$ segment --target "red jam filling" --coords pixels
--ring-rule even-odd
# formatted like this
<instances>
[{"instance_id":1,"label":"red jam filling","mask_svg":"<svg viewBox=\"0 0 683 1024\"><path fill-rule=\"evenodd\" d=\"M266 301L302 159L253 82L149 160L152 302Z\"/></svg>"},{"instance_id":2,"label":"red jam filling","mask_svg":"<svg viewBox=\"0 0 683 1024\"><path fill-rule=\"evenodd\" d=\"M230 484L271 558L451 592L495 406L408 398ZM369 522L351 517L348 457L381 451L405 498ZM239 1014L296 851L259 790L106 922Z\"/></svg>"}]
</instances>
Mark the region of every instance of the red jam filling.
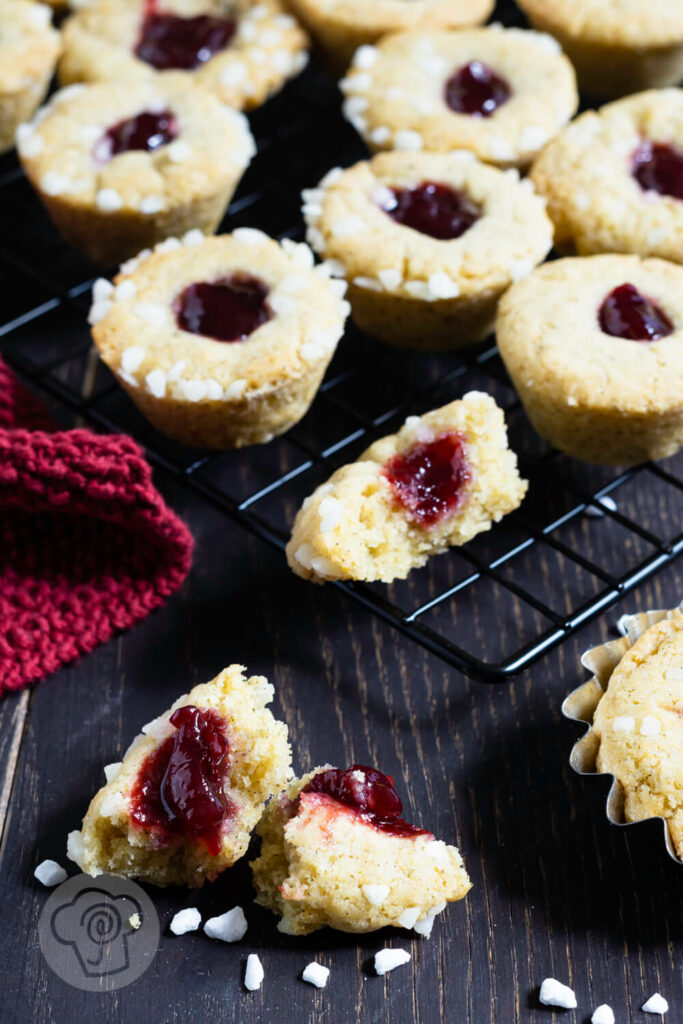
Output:
<instances>
[{"instance_id":1,"label":"red jam filling","mask_svg":"<svg viewBox=\"0 0 683 1024\"><path fill-rule=\"evenodd\" d=\"M118 154L135 150L151 152L173 141L178 136L178 125L175 117L171 111L167 109L159 113L144 112L133 118L119 122L108 129L95 148L95 158L103 164Z\"/></svg>"},{"instance_id":2,"label":"red jam filling","mask_svg":"<svg viewBox=\"0 0 683 1024\"><path fill-rule=\"evenodd\" d=\"M667 315L654 303L642 294L632 284L623 284L608 294L599 310L599 321L602 331L609 335L635 341L650 342L658 340L671 334L675 328Z\"/></svg>"},{"instance_id":3,"label":"red jam filling","mask_svg":"<svg viewBox=\"0 0 683 1024\"><path fill-rule=\"evenodd\" d=\"M508 83L483 62L475 60L462 67L449 78L445 86L444 95L448 107L455 112L480 118L492 117L496 110L510 99L512 91Z\"/></svg>"},{"instance_id":4,"label":"red jam filling","mask_svg":"<svg viewBox=\"0 0 683 1024\"><path fill-rule=\"evenodd\" d=\"M139 59L159 70L174 69L191 70L201 65L228 46L236 29L235 20L205 15L186 17L156 12L156 3L150 3L143 22L139 39L134 52Z\"/></svg>"},{"instance_id":5,"label":"red jam filling","mask_svg":"<svg viewBox=\"0 0 683 1024\"><path fill-rule=\"evenodd\" d=\"M633 154L632 174L643 189L683 200L683 152L668 144L645 142Z\"/></svg>"},{"instance_id":6,"label":"red jam filling","mask_svg":"<svg viewBox=\"0 0 683 1024\"><path fill-rule=\"evenodd\" d=\"M449 433L427 442L417 444L405 452L396 455L384 466L383 473L390 484L395 498L418 524L425 527L432 527L455 511L460 505L464 497L465 489L471 478L471 472L468 464L465 438L460 433Z\"/></svg>"},{"instance_id":7,"label":"red jam filling","mask_svg":"<svg viewBox=\"0 0 683 1024\"><path fill-rule=\"evenodd\" d=\"M175 304L176 320L180 328L191 333L198 334L223 342L237 342L245 339L254 331L272 318L273 313L266 301L270 290L262 281L245 274L235 274L214 282L203 282L190 285L180 294Z\"/></svg>"},{"instance_id":8,"label":"red jam filling","mask_svg":"<svg viewBox=\"0 0 683 1024\"><path fill-rule=\"evenodd\" d=\"M433 834L401 819L402 803L394 788L394 779L373 768L354 764L349 770L330 769L317 773L300 792L322 794L352 809L367 823L385 832L403 837Z\"/></svg>"},{"instance_id":9,"label":"red jam filling","mask_svg":"<svg viewBox=\"0 0 683 1024\"><path fill-rule=\"evenodd\" d=\"M446 185L432 182L423 182L415 188L389 188L395 199L384 204L381 209L397 222L438 240L449 240L461 237L481 216L481 208L465 194Z\"/></svg>"},{"instance_id":10,"label":"red jam filling","mask_svg":"<svg viewBox=\"0 0 683 1024\"><path fill-rule=\"evenodd\" d=\"M213 710L188 705L179 708L170 716L170 723L177 729L142 764L130 798L131 818L136 825L150 832L160 846L167 845L178 837L202 840L213 857L221 850L220 832L222 823L232 809L224 793L224 784L229 766L229 746L223 718Z\"/></svg>"}]
</instances>

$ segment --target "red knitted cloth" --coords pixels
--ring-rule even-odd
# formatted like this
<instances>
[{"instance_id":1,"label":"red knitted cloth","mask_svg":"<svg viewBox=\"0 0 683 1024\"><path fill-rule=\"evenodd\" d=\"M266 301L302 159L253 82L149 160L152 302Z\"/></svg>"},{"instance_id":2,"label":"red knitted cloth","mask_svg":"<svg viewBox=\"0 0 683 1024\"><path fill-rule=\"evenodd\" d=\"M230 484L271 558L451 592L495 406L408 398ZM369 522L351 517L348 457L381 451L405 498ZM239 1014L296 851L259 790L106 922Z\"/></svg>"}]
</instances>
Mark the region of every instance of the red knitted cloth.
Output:
<instances>
[{"instance_id":1,"label":"red knitted cloth","mask_svg":"<svg viewBox=\"0 0 683 1024\"><path fill-rule=\"evenodd\" d=\"M139 448L127 436L99 436L87 430L51 431L46 413L0 360L0 693L31 684L146 616L182 584L191 564L192 538L184 524L170 511L152 484L151 471Z\"/></svg>"}]
</instances>

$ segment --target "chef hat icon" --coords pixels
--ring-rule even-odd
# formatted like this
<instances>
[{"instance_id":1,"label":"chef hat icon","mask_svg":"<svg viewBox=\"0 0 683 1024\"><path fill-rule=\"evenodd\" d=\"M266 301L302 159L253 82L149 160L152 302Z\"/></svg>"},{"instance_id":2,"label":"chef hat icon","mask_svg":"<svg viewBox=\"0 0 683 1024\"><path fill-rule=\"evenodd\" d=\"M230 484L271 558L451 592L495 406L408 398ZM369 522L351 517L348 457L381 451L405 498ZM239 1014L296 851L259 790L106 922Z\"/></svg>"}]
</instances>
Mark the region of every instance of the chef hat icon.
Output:
<instances>
[{"instance_id":1,"label":"chef hat icon","mask_svg":"<svg viewBox=\"0 0 683 1024\"><path fill-rule=\"evenodd\" d=\"M129 918L136 913L142 921L142 908L138 900L129 895L113 896L106 891L94 886L83 890L71 901L58 907L52 915L51 930L57 940L73 949L85 977L95 977L116 974L129 969L129 942L136 934L128 925Z\"/></svg>"}]
</instances>

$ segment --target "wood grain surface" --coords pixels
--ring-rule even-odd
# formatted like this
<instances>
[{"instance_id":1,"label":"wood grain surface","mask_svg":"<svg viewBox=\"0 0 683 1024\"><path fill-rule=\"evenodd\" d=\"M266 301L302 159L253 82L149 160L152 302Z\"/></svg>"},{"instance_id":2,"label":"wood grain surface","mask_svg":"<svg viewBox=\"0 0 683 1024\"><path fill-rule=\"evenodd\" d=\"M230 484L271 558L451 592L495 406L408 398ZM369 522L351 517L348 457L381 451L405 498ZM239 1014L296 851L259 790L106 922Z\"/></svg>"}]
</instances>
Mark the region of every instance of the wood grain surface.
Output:
<instances>
[{"instance_id":1,"label":"wood grain surface","mask_svg":"<svg viewBox=\"0 0 683 1024\"><path fill-rule=\"evenodd\" d=\"M329 589L320 590L291 576L281 558L160 478L158 483L195 532L199 548L194 570L182 592L145 623L27 693L0 703L5 815L1 853L3 991L0 1012L2 1024L56 1024L200 1021L364 1024L444 1021L501 1024L554 1019L537 1001L538 984L548 974L573 984L580 1008L561 1017L573 1023L587 1021L596 1005L608 1001L620 1022L647 1020L637 1009L654 990L661 990L672 1003L668 1021L683 1020L683 986L680 963L682 870L667 858L657 822L620 830L605 820L606 780L580 779L566 763L577 730L559 716L562 697L585 675L578 665L580 651L608 635L618 613L635 607L672 606L683 592L678 563L513 682L492 688L469 681ZM34 866L48 856L64 862L65 835L79 822L105 763L117 759L136 731L175 697L234 660L268 676L277 686L277 709L289 724L297 771L326 761L375 763L395 775L409 817L461 848L473 881L472 893L440 918L429 941L393 931L356 938L325 930L303 940L280 936L270 915L253 905L246 860L199 892L152 890L164 931L157 956L141 980L114 994L89 994L72 989L49 971L38 947L36 926L47 892L31 877ZM211 941L201 933L175 938L166 929L175 910L194 904L208 917L237 904L245 906L250 930L237 946ZM372 976L372 955L387 944L410 950L413 961L383 979ZM267 972L262 990L250 995L241 987L245 959L257 950ZM332 968L328 987L319 993L298 978L312 957ZM483 616L484 628L495 633L499 623Z\"/></svg>"}]
</instances>

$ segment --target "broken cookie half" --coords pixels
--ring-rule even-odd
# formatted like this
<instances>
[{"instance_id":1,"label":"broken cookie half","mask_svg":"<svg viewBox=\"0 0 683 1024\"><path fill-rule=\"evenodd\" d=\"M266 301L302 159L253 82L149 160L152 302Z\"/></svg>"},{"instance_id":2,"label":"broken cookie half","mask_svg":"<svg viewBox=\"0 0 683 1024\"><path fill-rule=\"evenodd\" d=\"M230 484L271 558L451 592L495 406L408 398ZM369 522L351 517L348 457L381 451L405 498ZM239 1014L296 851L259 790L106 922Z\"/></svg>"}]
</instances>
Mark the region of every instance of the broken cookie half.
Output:
<instances>
[{"instance_id":1,"label":"broken cookie half","mask_svg":"<svg viewBox=\"0 0 683 1024\"><path fill-rule=\"evenodd\" d=\"M357 461L339 469L304 502L296 517L287 550L288 563L296 574L319 583L329 580L347 579L388 582L407 576L411 569L424 565L431 556L467 542L520 505L528 486L518 473L516 455L508 448L504 414L489 395L471 391L461 399L419 417L409 417L399 432L376 441Z\"/></svg>"},{"instance_id":2,"label":"broken cookie half","mask_svg":"<svg viewBox=\"0 0 683 1024\"><path fill-rule=\"evenodd\" d=\"M199 886L233 864L246 852L252 832L269 797L281 790L291 776L291 753L285 724L275 719L267 707L275 691L263 676L246 677L244 667L232 664L207 684L199 685L177 700L169 710L143 728L127 752L122 763L106 766L107 782L91 802L80 830L69 834L67 854L87 874L113 873L162 885L174 884Z\"/></svg>"},{"instance_id":3,"label":"broken cookie half","mask_svg":"<svg viewBox=\"0 0 683 1024\"><path fill-rule=\"evenodd\" d=\"M430 935L434 919L450 902L464 898L471 885L458 849L436 839L432 833L401 819L402 805L391 778L373 768L356 765L347 770L323 766L297 780L267 808L257 830L262 839L261 855L251 864L258 903L280 915L279 931L302 936L326 925L347 932L366 932L392 925Z\"/></svg>"}]
</instances>

